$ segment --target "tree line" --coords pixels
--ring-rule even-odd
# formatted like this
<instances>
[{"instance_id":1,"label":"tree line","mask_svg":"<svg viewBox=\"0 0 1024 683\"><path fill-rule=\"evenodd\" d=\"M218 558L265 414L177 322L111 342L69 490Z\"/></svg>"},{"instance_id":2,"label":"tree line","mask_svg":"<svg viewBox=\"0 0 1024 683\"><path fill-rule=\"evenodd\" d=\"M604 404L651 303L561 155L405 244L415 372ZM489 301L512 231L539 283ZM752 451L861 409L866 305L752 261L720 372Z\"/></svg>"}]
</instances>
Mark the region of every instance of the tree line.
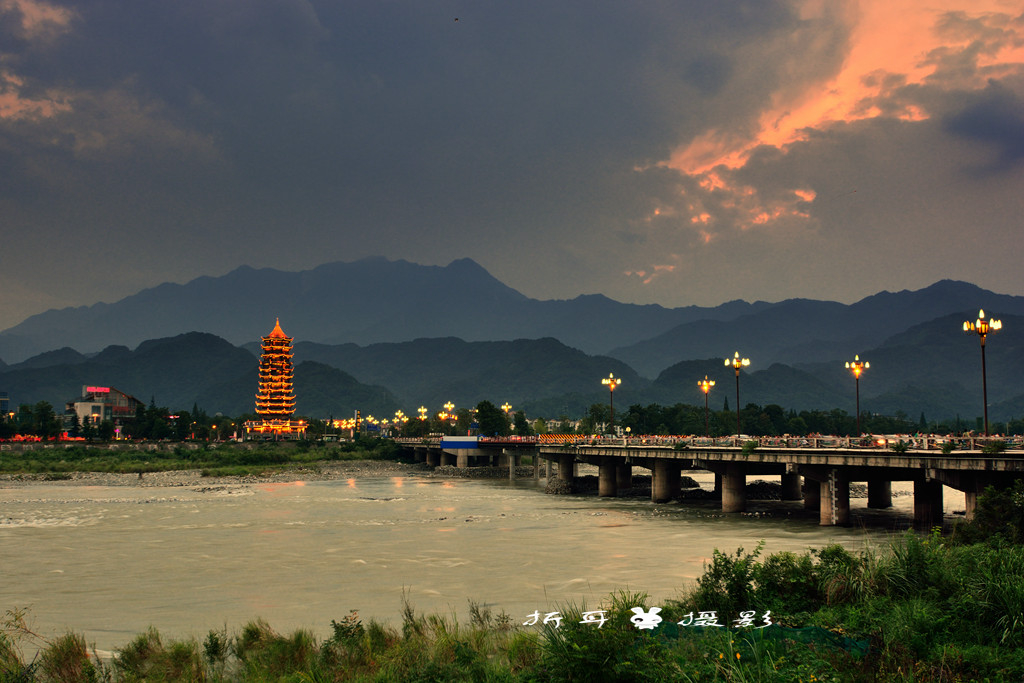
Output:
<instances>
[{"instance_id":1,"label":"tree line","mask_svg":"<svg viewBox=\"0 0 1024 683\"><path fill-rule=\"evenodd\" d=\"M574 420L563 414L557 418L529 420L523 411L509 412L484 399L472 409L464 408L443 417L434 414L382 426L363 420L358 431L375 436L424 437L434 435L528 436L547 433L589 434L622 432L638 435L692 435L727 436L737 433L737 413L725 402L721 410L707 410L702 406L679 403L670 406L634 404L615 415L614 425L608 404L594 403L582 419ZM232 417L217 414L212 416L194 404L191 410L171 411L152 402L147 406L139 405L133 417L120 420L79 421L77 414L58 415L47 401L22 406L15 412L0 416L0 440L20 434L50 439L63 435L106 442L116 437L140 440L228 440L241 435L246 421L261 419L253 413ZM739 411L739 432L752 436L810 435L856 436L857 418L841 409L795 411L776 404L761 405L749 403ZM982 431L981 418L929 421L923 413L916 421L900 411L891 417L866 412L861 414L861 428L864 433L884 434L905 433L959 434ZM346 436L350 431L335 429L333 419L307 418L307 439L319 439L332 434ZM993 434L1024 435L1024 418L990 424Z\"/></svg>"}]
</instances>

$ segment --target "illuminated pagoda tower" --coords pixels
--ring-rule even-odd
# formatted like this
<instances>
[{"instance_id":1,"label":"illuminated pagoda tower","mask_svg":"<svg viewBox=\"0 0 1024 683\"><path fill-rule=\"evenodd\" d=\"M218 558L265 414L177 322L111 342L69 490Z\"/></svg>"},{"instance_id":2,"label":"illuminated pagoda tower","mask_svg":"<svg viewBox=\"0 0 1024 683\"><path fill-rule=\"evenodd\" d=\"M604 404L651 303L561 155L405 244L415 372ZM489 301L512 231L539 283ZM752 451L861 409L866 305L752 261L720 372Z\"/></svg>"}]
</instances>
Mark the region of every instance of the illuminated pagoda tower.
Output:
<instances>
[{"instance_id":1,"label":"illuminated pagoda tower","mask_svg":"<svg viewBox=\"0 0 1024 683\"><path fill-rule=\"evenodd\" d=\"M291 420L295 405L295 397L293 387L292 338L285 335L281 327L278 318L274 328L268 336L262 337L262 349L259 365L259 389L255 399L256 413L262 417L262 421L247 422L245 426L247 435L259 435L265 438L301 438L305 433L306 425L304 421Z\"/></svg>"}]
</instances>

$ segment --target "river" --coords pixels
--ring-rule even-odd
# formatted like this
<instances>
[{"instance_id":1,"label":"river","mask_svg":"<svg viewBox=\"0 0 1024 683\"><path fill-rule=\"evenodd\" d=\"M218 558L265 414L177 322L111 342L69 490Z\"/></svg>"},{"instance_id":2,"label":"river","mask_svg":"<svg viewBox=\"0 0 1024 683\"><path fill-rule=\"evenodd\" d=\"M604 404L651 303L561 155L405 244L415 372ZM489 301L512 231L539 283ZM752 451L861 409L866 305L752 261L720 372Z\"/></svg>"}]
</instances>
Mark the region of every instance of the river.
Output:
<instances>
[{"instance_id":1,"label":"river","mask_svg":"<svg viewBox=\"0 0 1024 683\"><path fill-rule=\"evenodd\" d=\"M882 513L879 525L868 529L821 527L795 503L750 502L750 514L721 514L712 503L654 505L646 500L544 495L541 481L442 479L412 474L326 481L150 487L25 484L0 489L0 611L26 607L32 627L47 638L73 629L102 651L121 646L152 624L167 638L203 637L210 628L234 630L260 616L281 633L305 626L321 637L330 633L330 622L357 610L361 618L400 623L403 593L418 613L455 614L465 622L469 599L521 622L533 611L549 612L569 603L597 606L614 590L644 591L657 602L675 596L698 576L716 548L730 552L765 541L765 552L798 551L837 542L854 549L884 543L894 519L907 520L912 498L894 496L895 510ZM946 495L947 513L964 504L955 495ZM865 502L851 501L856 520ZM710 475L694 475L707 488Z\"/></svg>"}]
</instances>

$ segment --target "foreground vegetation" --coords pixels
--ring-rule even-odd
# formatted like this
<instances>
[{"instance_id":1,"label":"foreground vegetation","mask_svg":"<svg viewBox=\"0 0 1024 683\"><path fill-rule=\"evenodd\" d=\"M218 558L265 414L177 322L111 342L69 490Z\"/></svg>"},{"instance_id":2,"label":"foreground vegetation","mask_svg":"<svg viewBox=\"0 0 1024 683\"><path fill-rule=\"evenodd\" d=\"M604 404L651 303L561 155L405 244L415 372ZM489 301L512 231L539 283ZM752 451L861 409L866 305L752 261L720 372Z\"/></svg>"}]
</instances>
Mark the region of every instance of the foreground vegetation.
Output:
<instances>
[{"instance_id":1,"label":"foreground vegetation","mask_svg":"<svg viewBox=\"0 0 1024 683\"><path fill-rule=\"evenodd\" d=\"M652 616L653 606L645 595L618 593L599 606L565 605L523 622L523 615L494 614L471 601L468 624L438 615L421 616L406 602L399 626L362 622L355 611L332 623L332 636L320 642L306 629L280 635L260 619L233 633L211 629L204 639L171 640L150 628L103 661L88 649L84 636L72 632L44 644L29 631L23 612L10 611L0 629L0 681L724 681L995 681L1024 679L1024 546L1020 545L1024 489L1019 483L1013 490L981 496L978 521L955 530L950 537L905 535L884 548L852 553L837 544L799 554L784 552L761 557L761 548L716 553L695 585L679 598L659 605L661 621L654 629L638 629L634 607ZM721 627L694 625L713 611ZM24 657L28 645L40 645L37 656Z\"/></svg>"},{"instance_id":2,"label":"foreground vegetation","mask_svg":"<svg viewBox=\"0 0 1024 683\"><path fill-rule=\"evenodd\" d=\"M0 473L16 474L21 473L43 474L52 479L66 478L72 472L140 473L200 469L205 476L255 475L268 474L296 467L316 467L317 462L328 461L397 459L400 449L389 439L362 439L352 442L317 444L309 441L248 443L244 445L231 443L211 444L179 444L168 450L111 450L107 448L82 445L33 449L29 451L0 453Z\"/></svg>"}]
</instances>

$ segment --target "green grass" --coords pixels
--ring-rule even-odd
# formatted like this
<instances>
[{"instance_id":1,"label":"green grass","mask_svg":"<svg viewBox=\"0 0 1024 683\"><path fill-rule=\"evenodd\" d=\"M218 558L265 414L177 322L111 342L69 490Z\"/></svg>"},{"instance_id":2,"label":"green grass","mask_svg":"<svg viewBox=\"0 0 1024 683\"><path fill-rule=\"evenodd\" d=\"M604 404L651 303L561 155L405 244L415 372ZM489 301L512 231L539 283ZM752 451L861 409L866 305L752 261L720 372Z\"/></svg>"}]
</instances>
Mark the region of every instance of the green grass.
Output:
<instances>
[{"instance_id":1,"label":"green grass","mask_svg":"<svg viewBox=\"0 0 1024 683\"><path fill-rule=\"evenodd\" d=\"M18 643L26 636L23 613L11 612L0 633L0 682L7 681L615 681L989 681L1024 680L1024 547L957 545L935 535L924 538L908 534L885 548L851 552L835 545L802 554L778 553L762 557L759 549L715 554L701 578L677 598L654 606L645 594L618 592L596 606L568 604L554 607L562 621L528 625L470 602L468 624L451 617L419 614L406 600L397 627L375 621L363 623L355 611L331 623L332 635L321 642L305 629L282 635L261 619L246 624L237 633L212 629L204 640L169 640L152 628L122 647L106 663L90 655L81 636L70 633L44 644L36 659L26 662ZM654 630L640 630L631 621L634 606L648 612L657 605L663 620ZM722 628L676 625L691 613L716 609ZM739 628L733 622L739 611L755 613L752 624ZM598 625L597 611L607 620Z\"/></svg>"},{"instance_id":2,"label":"green grass","mask_svg":"<svg viewBox=\"0 0 1024 683\"><path fill-rule=\"evenodd\" d=\"M645 594L619 592L595 606L569 604L555 607L561 622L538 618L530 625L470 602L468 623L440 615L420 615L405 599L397 627L375 621L363 623L355 611L331 623L332 635L321 642L305 629L281 635L262 619L248 623L237 633L211 629L204 640L167 640L154 628L138 636L105 662L89 654L83 637L72 632L45 643L26 628L24 612L12 610L0 622L0 683L19 681L367 681L760 681L853 681L914 682L1024 680L1024 547L994 535L988 543L962 544L968 533L944 539L937 531L925 537L907 533L884 547L852 552L836 544L799 554L786 552L763 556L760 544L751 551L715 552L701 577L676 598L654 606ZM655 629L641 630L632 622L635 607L649 613L658 606L662 621ZM693 626L693 615L714 610L722 627ZM982 497L979 513L1009 505L1005 497ZM22 649L26 641L41 651L28 661ZM744 614L752 616L745 626L734 621Z\"/></svg>"},{"instance_id":3,"label":"green grass","mask_svg":"<svg viewBox=\"0 0 1024 683\"><path fill-rule=\"evenodd\" d=\"M0 453L0 474L40 474L49 480L66 479L77 472L140 473L201 469L204 476L255 475L268 474L296 467L315 467L317 462L375 459L395 459L398 455L398 449L390 442L373 440L364 442L318 445L303 443L280 443L199 445L195 450L181 444L170 450L155 451L137 450L110 450L106 448L83 446L41 448L21 453L8 452Z\"/></svg>"}]
</instances>

